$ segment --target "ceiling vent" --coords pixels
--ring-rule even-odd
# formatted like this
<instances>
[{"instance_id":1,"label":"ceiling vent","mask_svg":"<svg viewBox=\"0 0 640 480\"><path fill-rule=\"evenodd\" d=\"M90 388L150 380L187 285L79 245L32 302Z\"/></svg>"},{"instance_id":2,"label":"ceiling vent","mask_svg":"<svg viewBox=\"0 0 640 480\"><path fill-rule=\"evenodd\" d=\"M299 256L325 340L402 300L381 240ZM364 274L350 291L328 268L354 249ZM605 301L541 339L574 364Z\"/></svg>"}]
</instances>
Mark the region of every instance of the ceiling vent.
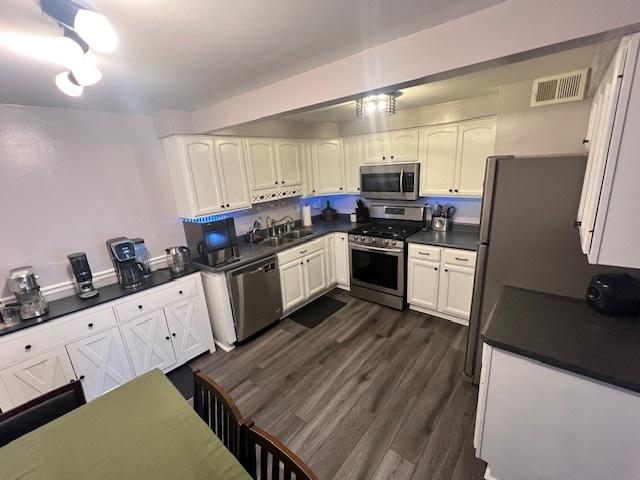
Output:
<instances>
[{"instance_id":1,"label":"ceiling vent","mask_svg":"<svg viewBox=\"0 0 640 480\"><path fill-rule=\"evenodd\" d=\"M542 106L581 100L584 98L589 71L588 68L561 74L535 79L533 85L530 106Z\"/></svg>"}]
</instances>

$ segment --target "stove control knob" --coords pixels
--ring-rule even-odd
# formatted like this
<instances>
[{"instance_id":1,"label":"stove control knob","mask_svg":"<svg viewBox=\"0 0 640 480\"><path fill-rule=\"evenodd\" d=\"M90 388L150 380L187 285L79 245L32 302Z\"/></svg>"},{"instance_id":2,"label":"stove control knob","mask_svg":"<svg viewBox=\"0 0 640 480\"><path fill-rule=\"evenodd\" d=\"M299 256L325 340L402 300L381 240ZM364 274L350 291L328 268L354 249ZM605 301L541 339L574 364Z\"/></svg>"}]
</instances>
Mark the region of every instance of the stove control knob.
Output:
<instances>
[{"instance_id":1,"label":"stove control knob","mask_svg":"<svg viewBox=\"0 0 640 480\"><path fill-rule=\"evenodd\" d=\"M377 240L378 239L375 238L371 239L371 242L375 244L376 242L377 244Z\"/></svg>"},{"instance_id":2,"label":"stove control knob","mask_svg":"<svg viewBox=\"0 0 640 480\"><path fill-rule=\"evenodd\" d=\"M389 245L389 240L385 240L384 243L385 245Z\"/></svg>"},{"instance_id":3,"label":"stove control knob","mask_svg":"<svg viewBox=\"0 0 640 480\"><path fill-rule=\"evenodd\" d=\"M396 241L392 241L392 245L394 246L398 243Z\"/></svg>"}]
</instances>

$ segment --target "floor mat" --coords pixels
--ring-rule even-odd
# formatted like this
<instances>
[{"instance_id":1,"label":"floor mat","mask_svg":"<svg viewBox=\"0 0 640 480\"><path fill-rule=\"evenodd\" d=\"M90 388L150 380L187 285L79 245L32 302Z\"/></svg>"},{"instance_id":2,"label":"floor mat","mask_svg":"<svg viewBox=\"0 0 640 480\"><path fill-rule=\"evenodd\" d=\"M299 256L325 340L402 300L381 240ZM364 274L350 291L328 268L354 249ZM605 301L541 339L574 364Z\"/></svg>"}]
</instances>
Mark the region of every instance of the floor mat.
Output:
<instances>
[{"instance_id":1,"label":"floor mat","mask_svg":"<svg viewBox=\"0 0 640 480\"><path fill-rule=\"evenodd\" d=\"M288 317L298 323L308 328L313 328L320 324L324 320L332 315L346 305L346 303L327 296L323 296L314 301L291 314Z\"/></svg>"},{"instance_id":2,"label":"floor mat","mask_svg":"<svg viewBox=\"0 0 640 480\"><path fill-rule=\"evenodd\" d=\"M190 364L185 364L166 374L167 377L181 394L182 394L185 399L189 399L193 397L194 379L193 371L189 365Z\"/></svg>"}]
</instances>

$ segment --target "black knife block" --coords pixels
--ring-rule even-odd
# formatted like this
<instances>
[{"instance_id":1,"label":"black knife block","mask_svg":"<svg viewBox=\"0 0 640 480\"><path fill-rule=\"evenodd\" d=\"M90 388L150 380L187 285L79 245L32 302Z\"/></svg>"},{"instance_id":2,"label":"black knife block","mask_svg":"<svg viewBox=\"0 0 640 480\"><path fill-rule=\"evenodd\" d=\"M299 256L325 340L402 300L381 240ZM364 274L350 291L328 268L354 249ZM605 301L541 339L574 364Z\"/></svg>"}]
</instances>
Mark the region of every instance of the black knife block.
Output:
<instances>
[{"instance_id":1,"label":"black knife block","mask_svg":"<svg viewBox=\"0 0 640 480\"><path fill-rule=\"evenodd\" d=\"M369 209L365 207L366 208L357 208L355 209L356 213L356 219L357 223L364 223L368 222L370 218L369 213Z\"/></svg>"}]
</instances>

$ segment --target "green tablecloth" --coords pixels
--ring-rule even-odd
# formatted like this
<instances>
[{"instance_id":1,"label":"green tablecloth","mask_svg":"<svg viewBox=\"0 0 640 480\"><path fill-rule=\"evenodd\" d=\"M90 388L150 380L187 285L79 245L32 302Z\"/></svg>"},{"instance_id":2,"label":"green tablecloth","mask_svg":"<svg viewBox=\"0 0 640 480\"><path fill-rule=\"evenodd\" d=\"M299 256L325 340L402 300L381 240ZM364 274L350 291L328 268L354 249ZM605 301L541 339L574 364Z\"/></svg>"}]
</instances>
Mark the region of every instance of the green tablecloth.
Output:
<instances>
[{"instance_id":1,"label":"green tablecloth","mask_svg":"<svg viewBox=\"0 0 640 480\"><path fill-rule=\"evenodd\" d=\"M90 480L95 479L144 479L251 480L248 474L199 417L160 371L155 370L141 376L84 406L0 448L0 479Z\"/></svg>"}]
</instances>

